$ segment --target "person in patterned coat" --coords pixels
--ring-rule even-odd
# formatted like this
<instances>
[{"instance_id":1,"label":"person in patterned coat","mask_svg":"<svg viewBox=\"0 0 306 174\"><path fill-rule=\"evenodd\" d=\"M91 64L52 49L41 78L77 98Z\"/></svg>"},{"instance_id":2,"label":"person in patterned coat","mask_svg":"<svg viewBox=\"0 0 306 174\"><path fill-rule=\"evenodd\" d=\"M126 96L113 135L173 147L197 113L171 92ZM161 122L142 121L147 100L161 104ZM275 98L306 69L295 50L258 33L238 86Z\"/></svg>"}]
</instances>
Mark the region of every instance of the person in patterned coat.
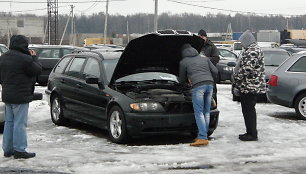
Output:
<instances>
[{"instance_id":1,"label":"person in patterned coat","mask_svg":"<svg viewBox=\"0 0 306 174\"><path fill-rule=\"evenodd\" d=\"M234 92L240 95L242 112L246 128L246 134L239 134L239 139L243 141L258 141L257 128L257 118L255 106L257 101L257 94L265 93L265 76L264 55L261 49L257 44L256 40L252 33L248 30L243 33L239 39L243 48L244 48L237 62L233 75L233 84Z\"/></svg>"}]
</instances>

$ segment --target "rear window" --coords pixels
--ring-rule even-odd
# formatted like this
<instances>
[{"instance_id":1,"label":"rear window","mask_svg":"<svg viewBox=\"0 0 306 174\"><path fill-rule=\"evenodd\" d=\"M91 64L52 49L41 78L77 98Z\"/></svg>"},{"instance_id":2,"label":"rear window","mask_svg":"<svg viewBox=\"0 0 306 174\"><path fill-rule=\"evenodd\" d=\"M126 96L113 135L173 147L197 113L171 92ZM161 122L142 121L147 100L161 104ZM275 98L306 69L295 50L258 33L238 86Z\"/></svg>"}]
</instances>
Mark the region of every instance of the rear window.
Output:
<instances>
[{"instance_id":1,"label":"rear window","mask_svg":"<svg viewBox=\"0 0 306 174\"><path fill-rule=\"evenodd\" d=\"M302 57L294 63L290 68L288 71L293 72L306 72L306 57Z\"/></svg>"},{"instance_id":2,"label":"rear window","mask_svg":"<svg viewBox=\"0 0 306 174\"><path fill-rule=\"evenodd\" d=\"M286 52L280 51L264 51L264 61L266 66L278 66L282 63L288 58L291 56Z\"/></svg>"}]
</instances>

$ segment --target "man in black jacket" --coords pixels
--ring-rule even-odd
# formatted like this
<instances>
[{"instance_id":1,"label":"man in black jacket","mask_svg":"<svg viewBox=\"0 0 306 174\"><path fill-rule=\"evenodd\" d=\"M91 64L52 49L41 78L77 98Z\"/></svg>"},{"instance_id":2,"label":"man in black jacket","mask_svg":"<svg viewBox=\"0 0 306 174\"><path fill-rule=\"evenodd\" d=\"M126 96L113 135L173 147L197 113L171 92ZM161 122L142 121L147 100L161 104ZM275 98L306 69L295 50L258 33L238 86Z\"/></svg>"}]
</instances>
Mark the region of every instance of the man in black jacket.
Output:
<instances>
[{"instance_id":1,"label":"man in black jacket","mask_svg":"<svg viewBox=\"0 0 306 174\"><path fill-rule=\"evenodd\" d=\"M34 85L36 82L36 77L42 72L42 67L37 58L35 51L28 49L28 39L22 35L15 35L11 37L10 42L9 51L3 54L0 58L0 82L2 86L2 100L5 104L5 123L3 135L3 142L2 147L4 152L4 156L7 157L14 155L14 158L30 158L35 157L35 153L30 153L26 152L27 144L27 136L26 132L29 104L33 99L34 89Z\"/></svg>"},{"instance_id":2,"label":"man in black jacket","mask_svg":"<svg viewBox=\"0 0 306 174\"><path fill-rule=\"evenodd\" d=\"M201 29L200 31L199 29L198 36L200 37L204 40L204 44L201 49L201 54L202 54L209 58L214 65L216 66L216 65L219 61L220 60L219 53L219 52L216 46L208 39L207 34L205 30Z\"/></svg>"}]
</instances>

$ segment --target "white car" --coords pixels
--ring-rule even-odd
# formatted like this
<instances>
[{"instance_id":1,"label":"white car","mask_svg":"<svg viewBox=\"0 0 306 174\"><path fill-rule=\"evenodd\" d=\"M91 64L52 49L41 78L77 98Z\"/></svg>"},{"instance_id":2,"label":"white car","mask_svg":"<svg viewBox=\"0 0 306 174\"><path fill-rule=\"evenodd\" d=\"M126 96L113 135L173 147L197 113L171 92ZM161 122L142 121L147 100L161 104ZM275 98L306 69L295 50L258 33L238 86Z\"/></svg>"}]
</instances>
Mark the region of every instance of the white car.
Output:
<instances>
[{"instance_id":1,"label":"white car","mask_svg":"<svg viewBox=\"0 0 306 174\"><path fill-rule=\"evenodd\" d=\"M2 88L0 84L0 131L3 131L4 121L4 102L3 104L1 96Z\"/></svg>"}]
</instances>

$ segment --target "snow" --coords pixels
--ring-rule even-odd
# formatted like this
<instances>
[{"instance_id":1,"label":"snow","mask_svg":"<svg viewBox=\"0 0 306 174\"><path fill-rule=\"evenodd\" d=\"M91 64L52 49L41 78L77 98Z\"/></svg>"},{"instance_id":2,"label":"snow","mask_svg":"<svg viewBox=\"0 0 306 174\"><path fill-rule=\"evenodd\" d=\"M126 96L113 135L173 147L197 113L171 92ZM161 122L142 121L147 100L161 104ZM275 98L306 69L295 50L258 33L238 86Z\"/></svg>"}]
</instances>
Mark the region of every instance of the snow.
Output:
<instances>
[{"instance_id":1,"label":"snow","mask_svg":"<svg viewBox=\"0 0 306 174\"><path fill-rule=\"evenodd\" d=\"M0 173L3 168L25 169L82 174L111 174L142 173L153 174L158 173L169 174L180 173L184 174L207 173L227 174L264 173L303 173L306 169L303 165L306 161L306 121L296 119L294 109L287 108L269 103L257 103L259 141L253 142L243 142L238 139L238 134L244 133L245 129L240 104L231 100L230 84L218 84L218 105L220 112L219 124L212 136L210 143L207 147L189 147L192 137L187 134L161 135L149 136L136 139L129 144L120 145L109 142L107 132L102 130L78 123L73 122L68 127L55 126L50 119L50 110L46 100L35 101L30 104L28 126L28 152L36 152L37 157L26 160L0 157ZM45 87L36 87L36 91L44 93ZM2 134L0 140L2 145Z\"/></svg>"}]
</instances>

